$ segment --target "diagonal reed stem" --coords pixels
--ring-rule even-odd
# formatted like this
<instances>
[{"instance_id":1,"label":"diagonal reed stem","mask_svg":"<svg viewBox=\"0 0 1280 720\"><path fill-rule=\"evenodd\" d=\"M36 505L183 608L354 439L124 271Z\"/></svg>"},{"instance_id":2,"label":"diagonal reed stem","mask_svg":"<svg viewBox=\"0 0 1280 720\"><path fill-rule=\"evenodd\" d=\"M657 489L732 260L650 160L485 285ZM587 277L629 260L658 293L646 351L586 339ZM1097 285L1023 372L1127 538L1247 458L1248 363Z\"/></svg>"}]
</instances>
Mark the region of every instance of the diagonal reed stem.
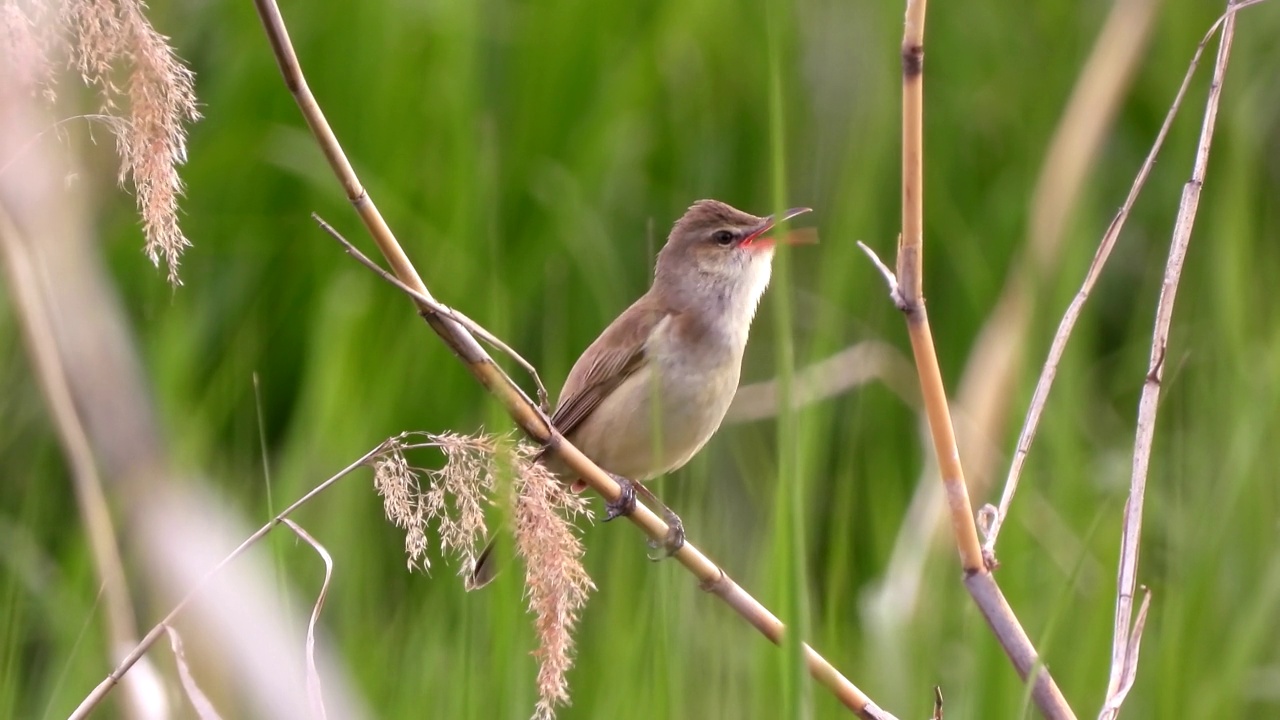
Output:
<instances>
[{"instance_id":1,"label":"diagonal reed stem","mask_svg":"<svg viewBox=\"0 0 1280 720\"><path fill-rule=\"evenodd\" d=\"M286 84L316 140L371 237L390 266L393 275L428 301L435 301L355 173L306 82L278 7L273 0L254 0ZM616 500L622 492L616 483L552 427L544 413L520 390L479 344L473 335L458 321L436 311L432 304L415 300L419 313L485 388L499 400L516 423L533 440L550 448L589 486L609 501ZM697 578L702 588L718 597L776 645L782 642L785 630L783 623L693 545L687 542L673 557ZM804 645L805 660L812 676L859 716L866 718L891 718L810 646ZM651 539L662 540L669 529L659 516L640 503L628 518Z\"/></svg>"}]
</instances>

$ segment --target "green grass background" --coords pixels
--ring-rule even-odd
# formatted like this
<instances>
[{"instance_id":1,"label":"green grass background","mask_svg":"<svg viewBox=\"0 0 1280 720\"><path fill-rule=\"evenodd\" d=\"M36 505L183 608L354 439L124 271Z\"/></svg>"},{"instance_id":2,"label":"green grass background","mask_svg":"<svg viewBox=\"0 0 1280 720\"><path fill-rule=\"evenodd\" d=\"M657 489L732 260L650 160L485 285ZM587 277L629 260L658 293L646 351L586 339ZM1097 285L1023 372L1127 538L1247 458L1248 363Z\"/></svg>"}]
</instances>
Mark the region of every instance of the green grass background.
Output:
<instances>
[{"instance_id":1,"label":"green grass background","mask_svg":"<svg viewBox=\"0 0 1280 720\"><path fill-rule=\"evenodd\" d=\"M468 312L537 364L554 392L580 350L647 285L651 260L671 222L695 199L713 196L762 215L783 203L810 205L823 242L785 257L752 336L744 382L810 363L861 339L882 339L908 351L903 322L853 241L861 239L891 256L899 222L901 4L858 0L629 2L434 0L350 5L285 2L283 11L312 87L364 181L437 297ZM508 420L395 291L343 256L307 218L313 209L363 243L358 225L285 92L250 2L157 4L152 18L194 68L205 119L192 129L183 224L192 241L176 291L144 260L132 198L113 189L109 147L94 150L101 230L178 467L212 486L255 523L270 515L258 432L265 433L274 507L281 507L385 437L403 430L507 430ZM1280 335L1272 283L1280 269L1280 8L1269 4L1243 12L1200 212L1175 315L1148 491L1141 580L1155 592L1138 677L1125 717L1280 717L1280 497L1273 443L1280 432ZM879 703L904 719L928 716L934 684L944 687L948 719L1026 716L1021 684L961 587L954 550L937 546L912 621L888 635L868 627L861 601L882 573L927 453L913 411L879 383L773 420L726 427L696 460L657 489L682 515L691 538L768 606L805 625L813 644ZM1209 75L1206 66L1072 341L1000 550L1002 587L1078 714L1095 715L1106 686L1120 520L1154 309L1180 188L1188 177ZM1026 3L932 3L926 39L926 293L944 377L952 387L1025 239L1031 191L1067 97L1109 6L1097 1ZM515 571L481 594L465 594L448 567L411 575L366 473L348 479L296 516L333 553L337 571L322 622L329 642L378 718L527 718L534 701L534 640ZM847 716L826 691L800 681L793 662L696 586L675 563L649 564L637 532L619 524L584 528L589 568L599 587L581 621L568 718L755 718ZM0 304L0 717L63 717L108 670L98 591L67 474L5 297ZM1054 329L1154 136L1196 44L1221 7L1182 0L1161 5L1149 45L1070 226L1058 270L1035 279L1035 323L1011 407L1019 421ZM271 551L285 579L307 596L319 585L319 562L290 538L275 538ZM1032 495L1053 508L1077 551L1031 515ZM164 612L138 585L142 627ZM1007 457L1017 421L998 440ZM254 374L261 384L261 426L255 406Z\"/></svg>"}]
</instances>

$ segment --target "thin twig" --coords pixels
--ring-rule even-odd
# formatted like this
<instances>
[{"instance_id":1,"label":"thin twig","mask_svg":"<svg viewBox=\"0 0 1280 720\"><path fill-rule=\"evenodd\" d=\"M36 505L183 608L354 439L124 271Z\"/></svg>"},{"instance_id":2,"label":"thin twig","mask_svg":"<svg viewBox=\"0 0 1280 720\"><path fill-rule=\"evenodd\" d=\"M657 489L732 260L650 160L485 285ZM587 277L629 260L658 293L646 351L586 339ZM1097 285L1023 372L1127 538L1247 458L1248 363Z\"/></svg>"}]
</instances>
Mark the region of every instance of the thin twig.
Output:
<instances>
[{"instance_id":1,"label":"thin twig","mask_svg":"<svg viewBox=\"0 0 1280 720\"><path fill-rule=\"evenodd\" d=\"M984 551L992 555L1018 485L1025 462L1036 433L1065 348L1086 303L1110 255L1135 203L1151 172L1171 126L1181 106L1206 47L1229 16L1241 9L1266 0L1246 0L1230 6L1228 10L1214 22L1197 46L1174 100L1124 202L1112 220L1104 234L1082 284L1063 316L1055 335L1032 397L1005 483L998 509L987 506L983 508L985 531Z\"/></svg>"},{"instance_id":2,"label":"thin twig","mask_svg":"<svg viewBox=\"0 0 1280 720\"><path fill-rule=\"evenodd\" d=\"M255 0L255 4L286 84L337 179L395 276L429 300L431 295L355 173L333 131L306 82L275 0ZM552 427L547 417L494 362L467 329L455 319L433 312L431 307L414 300L422 316L476 378L501 403L515 421L530 438L557 454L570 470L607 501L617 501L622 491L616 482ZM766 608L734 582L693 544L687 541L672 557L694 575L700 585L709 589L775 644L780 642L786 627ZM864 718L890 717L816 651L804 646L810 673L845 705ZM626 517L652 540L662 541L669 529L665 522L644 504L637 503L636 510Z\"/></svg>"},{"instance_id":3,"label":"thin twig","mask_svg":"<svg viewBox=\"0 0 1280 720\"><path fill-rule=\"evenodd\" d=\"M308 623L306 645L307 671L307 689L313 717L323 720L327 719L323 698L322 684L315 657L315 630L330 587L334 565L331 555L323 545L291 519L282 519L283 523L289 527L295 534L312 547L321 558L325 566L324 580L318 594Z\"/></svg>"},{"instance_id":4,"label":"thin twig","mask_svg":"<svg viewBox=\"0 0 1280 720\"><path fill-rule=\"evenodd\" d=\"M996 583L980 545L946 397L923 298L923 85L925 0L907 0L902 49L903 77L903 107L902 234L898 243L896 304L904 314L916 362L924 404L962 566L966 587L1021 677L1032 683L1032 695L1043 714L1050 718L1071 718L1075 717Z\"/></svg>"},{"instance_id":5,"label":"thin twig","mask_svg":"<svg viewBox=\"0 0 1280 720\"><path fill-rule=\"evenodd\" d=\"M466 328L482 340L510 357L528 372L537 386L540 407L544 413L550 412L549 403L549 396L534 366L501 340L474 321L459 311L444 305L434 299L411 288L365 255L334 228L317 214L312 212L312 217L321 229L342 245L346 252L360 263L374 272L380 277L422 305L430 308L432 312L449 318Z\"/></svg>"},{"instance_id":6,"label":"thin twig","mask_svg":"<svg viewBox=\"0 0 1280 720\"><path fill-rule=\"evenodd\" d=\"M1140 634L1130 631L1140 548L1144 499L1173 309L1202 189L1206 176L1209 153L1235 28L1235 8L1229 4L1222 31L1191 177L1184 186L1157 307L1149 363L1139 404L1130 492L1125 509L1117 584L1117 600L1110 675L1105 702L1099 720L1108 720L1117 716L1127 688L1126 676L1134 674Z\"/></svg>"}]
</instances>

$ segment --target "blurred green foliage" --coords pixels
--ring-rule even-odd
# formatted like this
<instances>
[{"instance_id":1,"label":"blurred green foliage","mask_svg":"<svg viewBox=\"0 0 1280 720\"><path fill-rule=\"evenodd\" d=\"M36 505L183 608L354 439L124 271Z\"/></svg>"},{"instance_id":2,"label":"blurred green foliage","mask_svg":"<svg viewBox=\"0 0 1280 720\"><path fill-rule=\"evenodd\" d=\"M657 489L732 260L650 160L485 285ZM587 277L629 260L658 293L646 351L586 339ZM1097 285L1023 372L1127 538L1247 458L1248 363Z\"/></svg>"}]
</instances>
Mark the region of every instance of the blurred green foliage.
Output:
<instances>
[{"instance_id":1,"label":"blurred green foliage","mask_svg":"<svg viewBox=\"0 0 1280 720\"><path fill-rule=\"evenodd\" d=\"M283 11L311 86L367 186L437 297L468 312L537 364L554 390L593 335L647 286L651 260L671 222L696 198L715 197L760 214L784 202L812 206L823 244L792 252L756 323L743 381L770 378L790 351L798 368L862 339L883 339L908 351L902 322L855 239L891 254L899 223L900 4L816 0L766 5L725 1L609 3L431 0L341 7L285 2ZM399 430L508 430L509 422L397 293L343 255L307 218L314 210L362 243L358 225L283 87L250 2L158 4L152 18L194 68L205 119L193 128L183 224L192 241L176 291L144 260L131 198L113 189L110 147L92 149L102 231L179 468L207 481L255 522L269 516L253 378L257 376L275 510ZM1280 269L1280 7L1268 3L1243 13L1201 209L1176 312L1148 493L1141 579L1155 594L1129 717L1268 717L1280 714L1280 491L1270 445L1280 433L1280 334L1268 282ZM770 421L726 427L693 464L658 486L698 544L771 608L803 601L813 644L881 705L906 718L928 715L934 683L945 689L948 719L1025 715L1022 686L961 587L953 550L937 546L912 621L888 635L867 626L863 594L882 573L927 453L913 411L879 384L799 410L785 435ZM1205 66L1068 351L1000 551L1002 587L1078 713L1092 716L1105 692L1114 600L1114 573L1138 397L1176 200L1188 175L1210 68ZM1025 240L1030 197L1049 139L1108 8L1104 2L977 3L931 5L926 70L926 293L945 379L954 384ZM533 643L517 571L468 596L446 568L412 575L366 475L358 475L304 509L297 519L333 553L337 572L323 620L327 635L378 717L527 717L534 701ZM788 658L703 592L674 563L650 564L635 531L616 525L584 528L597 591L581 623L568 718L761 718L846 715L821 687L786 693ZM0 329L0 717L64 716L108 670L96 584L63 462L5 299ZM1070 225L1059 271L1035 279L1034 327L999 448L1007 454L1056 324L1151 142L1217 2L1163 4L1147 51ZM290 539L274 539L279 567L306 594L319 583L318 563ZM795 444L784 482L799 483L800 533L778 509L778 438ZM776 58L785 134L771 147L769 58ZM141 624L149 626L164 608L143 602ZM785 154L786 177L775 176L774 149ZM790 322L774 322L782 293Z\"/></svg>"}]
</instances>

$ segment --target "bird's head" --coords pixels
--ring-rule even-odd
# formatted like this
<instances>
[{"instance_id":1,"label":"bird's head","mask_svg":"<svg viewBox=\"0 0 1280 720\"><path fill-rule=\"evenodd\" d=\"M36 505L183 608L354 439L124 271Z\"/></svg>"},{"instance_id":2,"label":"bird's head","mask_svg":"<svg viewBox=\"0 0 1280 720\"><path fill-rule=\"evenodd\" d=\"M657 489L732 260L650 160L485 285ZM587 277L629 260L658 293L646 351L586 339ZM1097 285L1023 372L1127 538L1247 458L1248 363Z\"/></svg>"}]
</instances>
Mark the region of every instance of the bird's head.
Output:
<instances>
[{"instance_id":1,"label":"bird's head","mask_svg":"<svg viewBox=\"0 0 1280 720\"><path fill-rule=\"evenodd\" d=\"M778 223L810 211L809 208L793 208L778 216L757 217L716 200L700 200L692 205L675 224L657 260L653 291L665 295L677 305L707 307L724 305L746 309L749 319L769 282L775 239L763 236Z\"/></svg>"}]
</instances>

